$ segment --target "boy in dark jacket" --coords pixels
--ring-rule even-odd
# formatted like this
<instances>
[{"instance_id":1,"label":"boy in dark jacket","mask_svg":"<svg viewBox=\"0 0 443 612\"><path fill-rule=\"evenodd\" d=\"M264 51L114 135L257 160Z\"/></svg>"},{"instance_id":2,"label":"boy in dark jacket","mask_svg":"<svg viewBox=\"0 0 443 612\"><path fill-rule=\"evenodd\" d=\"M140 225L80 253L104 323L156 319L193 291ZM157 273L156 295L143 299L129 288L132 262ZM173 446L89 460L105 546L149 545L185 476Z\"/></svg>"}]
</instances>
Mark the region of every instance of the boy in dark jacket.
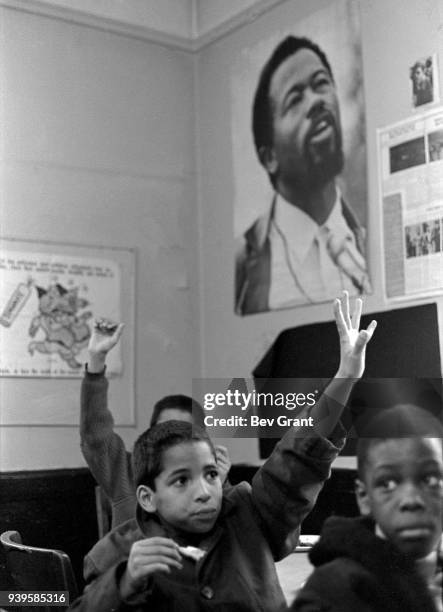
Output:
<instances>
[{"instance_id":1,"label":"boy in dark jacket","mask_svg":"<svg viewBox=\"0 0 443 612\"><path fill-rule=\"evenodd\" d=\"M333 517L326 521L319 541L310 552L309 558L316 568L291 607L292 612L356 612L443 612L441 546L443 486L442 424L427 411L412 405L398 405L380 412L370 425L370 430L359 441L357 449L358 472L357 499L362 517L355 519Z\"/></svg>"},{"instance_id":2,"label":"boy in dark jacket","mask_svg":"<svg viewBox=\"0 0 443 612\"><path fill-rule=\"evenodd\" d=\"M256 612L284 612L286 604L276 573L275 562L293 550L298 539L300 522L312 508L325 479L330 476L330 465L344 444L344 431L339 421L353 384L363 373L366 346L375 328L375 321L366 330L358 332L362 301L357 299L355 312L351 321L347 293L342 303L335 301L335 315L340 337L341 356L339 370L320 400L308 410L316 426L308 431L291 428L277 445L270 457L254 477L252 485L242 483L222 491L214 449L206 434L189 424L173 421L157 425L140 436L134 447L134 477L137 487L137 519L130 520L112 531L95 546L85 560L85 576L88 584L82 597L73 604L72 609L87 612L131 611L136 612Z\"/></svg>"},{"instance_id":3,"label":"boy in dark jacket","mask_svg":"<svg viewBox=\"0 0 443 612\"><path fill-rule=\"evenodd\" d=\"M123 324L116 325L103 319L96 321L88 346L89 358L82 383L81 392L81 411L80 426L81 450L90 470L106 497L110 502L113 528L135 516L135 511L137 503L131 463L131 454L127 452L123 439L114 430L114 419L108 407L108 380L105 375L107 354L119 341L124 328ZM169 395L155 403L149 426L172 419L188 421L203 427L204 412L199 403L185 395ZM216 449L218 469L223 483L226 479L230 468L229 456L226 447L217 445Z\"/></svg>"}]
</instances>

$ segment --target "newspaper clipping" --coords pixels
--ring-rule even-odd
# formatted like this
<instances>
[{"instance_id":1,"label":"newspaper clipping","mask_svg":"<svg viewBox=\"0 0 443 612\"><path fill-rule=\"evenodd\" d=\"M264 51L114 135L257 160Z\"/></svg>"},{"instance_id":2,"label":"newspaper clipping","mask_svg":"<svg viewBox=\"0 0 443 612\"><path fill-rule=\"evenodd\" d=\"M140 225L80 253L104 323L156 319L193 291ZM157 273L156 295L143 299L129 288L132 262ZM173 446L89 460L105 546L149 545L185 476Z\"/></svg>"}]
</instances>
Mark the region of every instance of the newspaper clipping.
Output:
<instances>
[{"instance_id":1,"label":"newspaper clipping","mask_svg":"<svg viewBox=\"0 0 443 612\"><path fill-rule=\"evenodd\" d=\"M443 261L442 238L443 208L443 108L440 107L379 130L378 135L383 236L385 289L387 298L398 299L443 292Z\"/></svg>"}]
</instances>

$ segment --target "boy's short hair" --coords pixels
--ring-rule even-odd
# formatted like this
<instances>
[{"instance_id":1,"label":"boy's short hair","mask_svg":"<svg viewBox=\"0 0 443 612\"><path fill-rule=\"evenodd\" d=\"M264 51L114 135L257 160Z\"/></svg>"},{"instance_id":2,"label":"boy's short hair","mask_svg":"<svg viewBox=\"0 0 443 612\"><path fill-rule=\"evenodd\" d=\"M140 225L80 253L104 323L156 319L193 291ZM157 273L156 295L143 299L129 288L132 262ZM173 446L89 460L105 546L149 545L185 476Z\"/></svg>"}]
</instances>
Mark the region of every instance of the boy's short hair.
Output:
<instances>
[{"instance_id":1,"label":"boy's short hair","mask_svg":"<svg viewBox=\"0 0 443 612\"><path fill-rule=\"evenodd\" d=\"M368 462L369 454L373 447L388 440L407 438L439 438L443 440L443 427L441 413L438 418L430 411L413 404L397 404L397 405L381 410L366 426L357 443L357 469L359 478L363 481Z\"/></svg>"},{"instance_id":2,"label":"boy's short hair","mask_svg":"<svg viewBox=\"0 0 443 612\"><path fill-rule=\"evenodd\" d=\"M178 395L169 395L164 397L155 404L154 407L150 422L151 427L156 424L162 412L168 409L179 409L192 415L193 422L198 426L205 430L204 419L204 412L202 406L195 400L193 398L186 395L176 394Z\"/></svg>"},{"instance_id":3,"label":"boy's short hair","mask_svg":"<svg viewBox=\"0 0 443 612\"><path fill-rule=\"evenodd\" d=\"M135 443L132 455L132 462L134 482L136 487L142 484L150 487L155 490L155 480L161 472L163 468L162 459L164 451L178 444L202 441L206 441L216 459L215 450L209 436L205 430L186 421L170 420L158 424L148 429L139 436Z\"/></svg>"}]
</instances>

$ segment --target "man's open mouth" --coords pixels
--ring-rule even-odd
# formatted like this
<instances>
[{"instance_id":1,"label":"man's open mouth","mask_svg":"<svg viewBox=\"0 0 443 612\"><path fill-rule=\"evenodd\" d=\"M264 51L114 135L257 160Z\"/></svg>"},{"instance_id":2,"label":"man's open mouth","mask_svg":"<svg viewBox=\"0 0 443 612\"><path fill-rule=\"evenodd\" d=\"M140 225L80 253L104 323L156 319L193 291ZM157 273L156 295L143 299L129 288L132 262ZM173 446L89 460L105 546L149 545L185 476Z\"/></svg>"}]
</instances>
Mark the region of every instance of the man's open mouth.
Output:
<instances>
[{"instance_id":1,"label":"man's open mouth","mask_svg":"<svg viewBox=\"0 0 443 612\"><path fill-rule=\"evenodd\" d=\"M312 123L311 127L308 133L308 139L312 140L311 139L325 135L328 132L334 129L334 119L332 115L328 112L329 113L323 113L314 119Z\"/></svg>"}]
</instances>

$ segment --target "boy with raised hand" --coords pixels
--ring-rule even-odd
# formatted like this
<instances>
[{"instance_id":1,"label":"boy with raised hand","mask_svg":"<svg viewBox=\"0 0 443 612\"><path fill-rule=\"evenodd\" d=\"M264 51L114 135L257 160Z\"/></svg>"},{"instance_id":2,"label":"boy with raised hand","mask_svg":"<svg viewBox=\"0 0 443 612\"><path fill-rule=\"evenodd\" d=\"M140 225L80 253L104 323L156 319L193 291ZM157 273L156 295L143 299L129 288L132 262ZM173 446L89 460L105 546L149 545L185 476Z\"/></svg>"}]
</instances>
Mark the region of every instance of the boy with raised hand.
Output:
<instances>
[{"instance_id":1,"label":"boy with raised hand","mask_svg":"<svg viewBox=\"0 0 443 612\"><path fill-rule=\"evenodd\" d=\"M88 584L82 597L73 604L72 609L87 612L100 612L132 610L136 612L207 612L216 610L226 612L281 612L286 609L286 602L276 575L275 562L290 553L298 540L300 523L312 508L325 480L330 476L330 465L344 444L344 431L339 422L353 384L363 373L366 347L375 328L375 321L366 330L358 332L362 301L357 302L354 317L350 318L348 294L340 301L336 300L334 308L340 339L340 367L336 377L310 412L320 432L290 429L276 446L270 457L254 476L252 486L245 482L222 491L214 449L205 431L186 423L173 421L157 425L140 436L134 447L133 460L138 503L137 518L126 522L97 543L85 560L85 576Z\"/></svg>"},{"instance_id":2,"label":"boy with raised hand","mask_svg":"<svg viewBox=\"0 0 443 612\"><path fill-rule=\"evenodd\" d=\"M114 419L107 406L108 388L108 381L105 375L107 354L119 341L124 328L124 324L117 324L105 319L97 319L95 323L88 346L89 358L81 388L81 410L80 427L81 447L83 455L93 476L111 503L113 528L129 519L134 518L137 503L131 463L131 454L127 452L123 440L114 430ZM187 395L169 395L158 401L154 406L150 426L170 419L185 420L204 428L204 413L200 404ZM231 464L227 450L224 446L216 446L218 468L221 480L225 481Z\"/></svg>"},{"instance_id":3,"label":"boy with raised hand","mask_svg":"<svg viewBox=\"0 0 443 612\"><path fill-rule=\"evenodd\" d=\"M443 612L442 575L443 560L441 548L442 530L443 484L442 423L426 410L413 405L401 404L381 411L369 424L357 447L358 478L356 492L361 518L332 517L325 522L319 542L314 546L309 555L315 569L290 608L294 612L314 612L324 610L332 612Z\"/></svg>"}]
</instances>

